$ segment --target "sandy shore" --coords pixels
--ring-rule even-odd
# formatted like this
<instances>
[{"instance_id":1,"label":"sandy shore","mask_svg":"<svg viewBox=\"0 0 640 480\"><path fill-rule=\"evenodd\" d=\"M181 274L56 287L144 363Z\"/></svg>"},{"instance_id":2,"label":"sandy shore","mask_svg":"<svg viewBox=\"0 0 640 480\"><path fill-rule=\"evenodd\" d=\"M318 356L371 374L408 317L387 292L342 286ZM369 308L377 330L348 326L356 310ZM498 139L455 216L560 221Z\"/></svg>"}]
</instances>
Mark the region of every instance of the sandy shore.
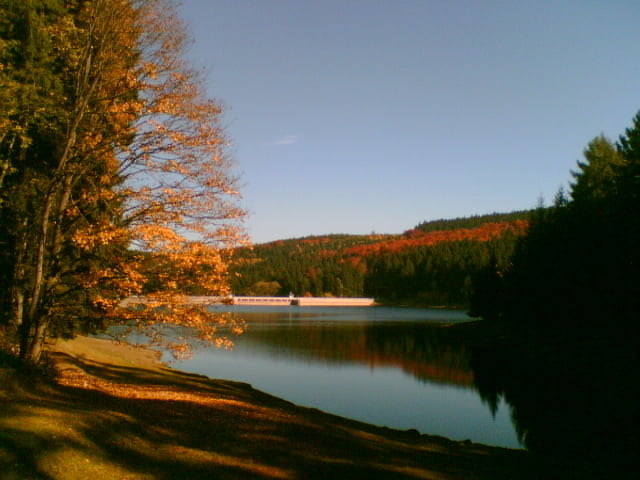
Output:
<instances>
[{"instance_id":1,"label":"sandy shore","mask_svg":"<svg viewBox=\"0 0 640 480\"><path fill-rule=\"evenodd\" d=\"M203 377L174 370L161 363L156 352L103 340L80 337L72 341L58 343L51 355L58 373L56 382L44 382L18 375L8 367L1 370L0 413L0 479L238 479L333 479L337 478L428 479L497 479L588 478L587 471L559 460L536 458L523 451L498 448L365 424L296 405L256 390L246 384Z\"/></svg>"}]
</instances>

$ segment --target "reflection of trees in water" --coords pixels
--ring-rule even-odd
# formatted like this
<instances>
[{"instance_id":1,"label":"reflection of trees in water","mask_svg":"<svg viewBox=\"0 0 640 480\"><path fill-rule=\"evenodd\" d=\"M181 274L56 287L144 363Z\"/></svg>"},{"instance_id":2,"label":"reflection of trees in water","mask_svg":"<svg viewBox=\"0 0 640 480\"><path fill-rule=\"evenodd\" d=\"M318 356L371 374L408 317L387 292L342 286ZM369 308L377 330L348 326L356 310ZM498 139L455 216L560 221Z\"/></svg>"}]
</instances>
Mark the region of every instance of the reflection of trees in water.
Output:
<instances>
[{"instance_id":1,"label":"reflection of trees in water","mask_svg":"<svg viewBox=\"0 0 640 480\"><path fill-rule=\"evenodd\" d=\"M441 326L422 323L418 324L325 324L297 322L290 328L254 328L246 341L268 348L279 355L289 355L296 358L321 360L326 362L363 364L373 367L397 367L419 379L425 381L465 386L473 386L473 375L469 366L467 349Z\"/></svg>"},{"instance_id":2,"label":"reflection of trees in water","mask_svg":"<svg viewBox=\"0 0 640 480\"><path fill-rule=\"evenodd\" d=\"M538 339L538 349L534 355L531 348L489 346L474 349L471 359L477 390L494 412L502 395L511 407L514 426L522 443L533 452L562 455L588 461L601 460L613 462L612 467L630 465L638 458L638 434L637 427L638 395L632 356L606 350L596 342L576 348L557 344L551 347Z\"/></svg>"},{"instance_id":3,"label":"reflection of trees in water","mask_svg":"<svg viewBox=\"0 0 640 480\"><path fill-rule=\"evenodd\" d=\"M469 357L466 347L449 334L449 331L441 326L428 326L415 324L399 327L392 325L373 326L367 330L367 352L376 354L387 363L394 363L420 380L470 386L473 382L473 377L469 364Z\"/></svg>"}]
</instances>

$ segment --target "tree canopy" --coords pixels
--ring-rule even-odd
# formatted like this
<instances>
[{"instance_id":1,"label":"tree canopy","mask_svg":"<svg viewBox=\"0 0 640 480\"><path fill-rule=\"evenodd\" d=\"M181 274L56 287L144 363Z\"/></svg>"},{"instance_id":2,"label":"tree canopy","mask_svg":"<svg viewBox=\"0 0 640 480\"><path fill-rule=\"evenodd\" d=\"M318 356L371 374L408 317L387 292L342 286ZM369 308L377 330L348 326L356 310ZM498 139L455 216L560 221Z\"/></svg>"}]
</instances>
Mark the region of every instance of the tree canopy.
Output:
<instances>
[{"instance_id":1,"label":"tree canopy","mask_svg":"<svg viewBox=\"0 0 640 480\"><path fill-rule=\"evenodd\" d=\"M152 339L157 326L177 323L191 327L205 341L221 341L209 313L184 304L184 296L194 284L211 295L228 293L227 270L234 247L244 239L239 221L245 213L237 204L239 194L220 121L222 112L219 105L202 94L202 77L182 57L187 34L170 0L31 0L24 2L0 0L0 218L0 247L2 306L0 322L17 335L19 354L26 360L37 361L45 338L101 328L106 321L134 322L141 327L150 327ZM122 298L146 293L148 309L122 308Z\"/></svg>"}]
</instances>

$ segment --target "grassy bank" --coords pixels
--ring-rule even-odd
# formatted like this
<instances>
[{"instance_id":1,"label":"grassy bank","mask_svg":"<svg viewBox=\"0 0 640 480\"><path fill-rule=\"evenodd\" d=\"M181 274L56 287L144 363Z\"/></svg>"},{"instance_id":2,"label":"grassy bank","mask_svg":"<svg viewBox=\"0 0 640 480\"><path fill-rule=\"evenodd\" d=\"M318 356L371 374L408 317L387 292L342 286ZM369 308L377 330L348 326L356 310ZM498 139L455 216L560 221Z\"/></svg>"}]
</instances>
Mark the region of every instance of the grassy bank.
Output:
<instances>
[{"instance_id":1,"label":"grassy bank","mask_svg":"<svg viewBox=\"0 0 640 480\"><path fill-rule=\"evenodd\" d=\"M59 343L50 355L56 375L25 371L5 359L0 365L0 479L201 479L323 479L327 478L492 479L587 478L579 467L547 459L534 458L524 451L497 448L364 424L296 405L258 391L246 384L211 379L170 369L161 363L154 352L104 340L80 337L73 341Z\"/></svg>"}]
</instances>

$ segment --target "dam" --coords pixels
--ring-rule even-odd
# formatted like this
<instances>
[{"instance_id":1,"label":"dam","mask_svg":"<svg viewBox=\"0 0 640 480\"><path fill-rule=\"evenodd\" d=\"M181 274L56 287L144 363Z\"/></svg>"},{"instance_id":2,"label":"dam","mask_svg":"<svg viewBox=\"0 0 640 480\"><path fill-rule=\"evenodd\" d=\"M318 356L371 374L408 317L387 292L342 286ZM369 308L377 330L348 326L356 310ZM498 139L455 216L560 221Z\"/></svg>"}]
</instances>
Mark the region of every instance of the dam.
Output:
<instances>
[{"instance_id":1,"label":"dam","mask_svg":"<svg viewBox=\"0 0 640 480\"><path fill-rule=\"evenodd\" d=\"M271 305L291 305L304 307L305 306L371 306L375 304L374 298L349 297L297 297L293 296L283 297L240 296L232 296L230 303L234 305L258 305L262 306Z\"/></svg>"},{"instance_id":2,"label":"dam","mask_svg":"<svg viewBox=\"0 0 640 480\"><path fill-rule=\"evenodd\" d=\"M212 305L221 304L251 306L249 305L262 306L298 306L302 307L309 306L341 306L339 307L355 306L359 307L376 305L374 298L350 297L297 297L292 295L279 297L271 296L232 296L186 296L181 299L184 304L195 305ZM143 296L132 296L123 300L119 305L124 307L147 304L150 300Z\"/></svg>"}]
</instances>

